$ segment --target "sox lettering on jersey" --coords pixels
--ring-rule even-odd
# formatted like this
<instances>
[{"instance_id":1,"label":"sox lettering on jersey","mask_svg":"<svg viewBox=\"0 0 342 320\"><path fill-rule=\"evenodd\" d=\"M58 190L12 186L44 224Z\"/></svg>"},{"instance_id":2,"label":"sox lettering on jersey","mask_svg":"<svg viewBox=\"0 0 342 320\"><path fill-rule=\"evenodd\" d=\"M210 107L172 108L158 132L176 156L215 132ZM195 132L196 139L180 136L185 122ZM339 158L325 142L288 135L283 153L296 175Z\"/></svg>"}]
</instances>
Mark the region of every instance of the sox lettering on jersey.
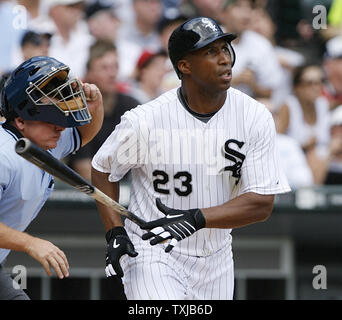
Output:
<instances>
[{"instance_id":1,"label":"sox lettering on jersey","mask_svg":"<svg viewBox=\"0 0 342 320\"><path fill-rule=\"evenodd\" d=\"M240 150L245 143L241 141L238 141L234 139L230 139L225 142L225 143L222 149L222 153L225 158L229 160L234 162L234 165L224 167L222 171L232 171L232 177L237 178L235 184L237 185L241 177L241 168L246 156L243 154L231 148L230 149L230 144L235 144Z\"/></svg>"}]
</instances>

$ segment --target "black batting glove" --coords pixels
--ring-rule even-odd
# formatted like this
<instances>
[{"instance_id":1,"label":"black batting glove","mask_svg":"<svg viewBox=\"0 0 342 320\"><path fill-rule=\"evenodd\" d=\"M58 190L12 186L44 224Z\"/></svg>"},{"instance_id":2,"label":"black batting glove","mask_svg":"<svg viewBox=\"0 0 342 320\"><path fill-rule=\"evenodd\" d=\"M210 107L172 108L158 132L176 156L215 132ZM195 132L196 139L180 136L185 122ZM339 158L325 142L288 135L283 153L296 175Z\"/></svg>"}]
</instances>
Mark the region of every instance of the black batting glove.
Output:
<instances>
[{"instance_id":1,"label":"black batting glove","mask_svg":"<svg viewBox=\"0 0 342 320\"><path fill-rule=\"evenodd\" d=\"M142 236L143 240L153 239L150 242L151 245L155 245L168 239L172 239L164 252L170 252L177 243L181 240L192 235L195 232L205 227L206 221L200 209L179 210L167 207L163 204L158 197L156 201L157 208L167 216L147 223L141 227L144 230L151 230Z\"/></svg>"},{"instance_id":2,"label":"black batting glove","mask_svg":"<svg viewBox=\"0 0 342 320\"><path fill-rule=\"evenodd\" d=\"M129 238L124 227L115 227L108 231L105 236L107 241L106 265L105 272L107 277L112 277L110 276L118 275L119 277L123 277L123 271L120 265L120 259L124 254L128 254L131 257L135 257L139 254L135 250L133 244Z\"/></svg>"}]
</instances>

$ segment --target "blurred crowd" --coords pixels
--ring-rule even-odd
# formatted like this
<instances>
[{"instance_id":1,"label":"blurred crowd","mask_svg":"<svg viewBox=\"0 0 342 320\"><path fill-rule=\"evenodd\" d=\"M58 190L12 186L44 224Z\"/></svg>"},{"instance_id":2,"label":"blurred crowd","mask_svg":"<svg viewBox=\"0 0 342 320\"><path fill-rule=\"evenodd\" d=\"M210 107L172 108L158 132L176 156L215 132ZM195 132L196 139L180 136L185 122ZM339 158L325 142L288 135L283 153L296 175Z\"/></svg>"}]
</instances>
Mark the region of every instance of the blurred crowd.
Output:
<instances>
[{"instance_id":1,"label":"blurred crowd","mask_svg":"<svg viewBox=\"0 0 342 320\"><path fill-rule=\"evenodd\" d=\"M167 45L170 34L181 23L194 16L209 16L218 21L226 31L237 34L238 38L232 43L237 57L233 70L232 86L248 94L267 106L273 115L278 133L277 142L281 161L293 189L307 186L342 183L342 0L165 0L16 0L0 0L0 72L2 83L11 71L21 62L35 55L50 55L69 65L74 76L97 85L102 92L105 111L105 119L101 130L91 143L67 160L68 164L90 181L90 163L94 154L119 122L124 112L155 97L168 90L179 86L180 82L168 58Z\"/></svg>"}]
</instances>

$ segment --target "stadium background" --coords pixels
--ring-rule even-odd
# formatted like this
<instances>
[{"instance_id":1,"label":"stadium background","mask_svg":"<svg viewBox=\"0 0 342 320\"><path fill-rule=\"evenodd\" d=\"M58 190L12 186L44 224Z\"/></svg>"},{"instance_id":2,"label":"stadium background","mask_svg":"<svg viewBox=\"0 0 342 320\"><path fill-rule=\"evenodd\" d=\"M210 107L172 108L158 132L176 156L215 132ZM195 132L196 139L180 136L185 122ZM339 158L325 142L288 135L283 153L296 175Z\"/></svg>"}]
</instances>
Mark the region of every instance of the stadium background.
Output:
<instances>
[{"instance_id":1,"label":"stadium background","mask_svg":"<svg viewBox=\"0 0 342 320\"><path fill-rule=\"evenodd\" d=\"M342 299L342 235L341 231L342 219L342 189L341 185L331 186L319 185L298 189L289 194L277 197L273 213L268 221L233 230L233 245L235 265L235 298L239 300L250 299L315 299L319 300L332 299ZM24 253L11 252L4 266L10 273L17 264L27 267L27 292L32 299L54 300L101 299L124 299L121 285L118 279L105 279L104 267L105 243L103 226L93 200L56 180L56 188L41 212L27 230L28 233L53 242L65 252L70 264L70 278L61 280L47 276L40 264ZM295 39L295 47L306 56L323 54L324 50L322 40L317 33L313 34L310 42L298 41L298 23L302 18L310 22L315 16L311 9L316 5L321 5L327 8L332 4L333 0L268 0L268 8L278 27L276 37L278 43L285 46ZM327 289L314 289L313 282L316 275L312 272L315 266L325 266L327 273ZM122 185L120 202L125 206L129 200L129 184ZM170 6L177 1L163 1L166 6Z\"/></svg>"}]
</instances>

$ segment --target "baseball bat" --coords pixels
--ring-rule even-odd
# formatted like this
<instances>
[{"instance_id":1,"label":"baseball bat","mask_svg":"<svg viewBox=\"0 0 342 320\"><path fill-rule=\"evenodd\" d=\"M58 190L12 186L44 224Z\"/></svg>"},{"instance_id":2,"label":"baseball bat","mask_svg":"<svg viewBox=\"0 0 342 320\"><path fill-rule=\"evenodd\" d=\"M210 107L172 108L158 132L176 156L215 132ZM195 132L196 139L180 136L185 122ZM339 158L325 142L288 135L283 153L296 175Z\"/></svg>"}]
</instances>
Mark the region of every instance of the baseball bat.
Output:
<instances>
[{"instance_id":1,"label":"baseball bat","mask_svg":"<svg viewBox=\"0 0 342 320\"><path fill-rule=\"evenodd\" d=\"M113 209L121 215L124 216L138 225L141 226L146 222L115 201L86 180L76 172L59 160L54 157L48 152L42 149L27 138L21 138L16 142L15 149L16 153L40 168L82 192L105 205Z\"/></svg>"}]
</instances>

